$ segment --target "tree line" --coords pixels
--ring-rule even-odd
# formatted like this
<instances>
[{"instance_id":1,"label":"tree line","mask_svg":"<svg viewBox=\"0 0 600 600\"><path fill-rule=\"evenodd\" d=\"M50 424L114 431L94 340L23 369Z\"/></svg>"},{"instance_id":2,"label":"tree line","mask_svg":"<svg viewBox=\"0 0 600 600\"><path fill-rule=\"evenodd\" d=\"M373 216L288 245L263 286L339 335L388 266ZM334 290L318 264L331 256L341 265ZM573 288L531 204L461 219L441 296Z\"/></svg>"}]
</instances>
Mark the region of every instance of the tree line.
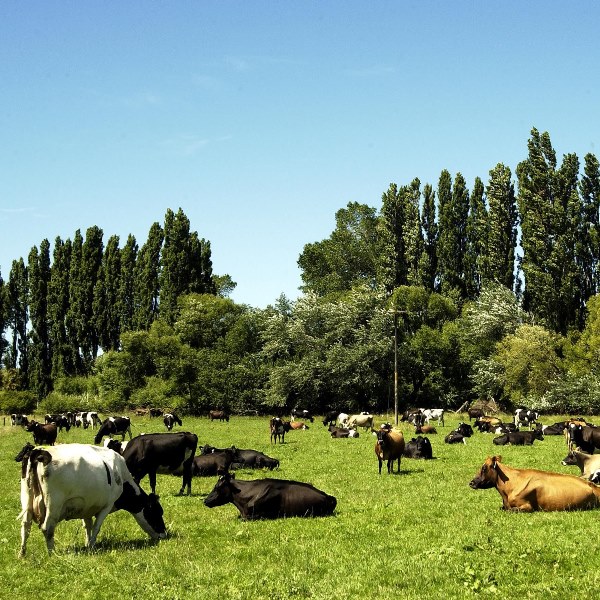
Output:
<instances>
[{"instance_id":1,"label":"tree line","mask_svg":"<svg viewBox=\"0 0 600 600\"><path fill-rule=\"evenodd\" d=\"M327 239L306 244L299 257L303 294L293 302L282 296L265 310L237 304L226 297L235 285L229 277L212 274L209 243L193 233L183 212L167 211L164 226L153 224L146 243L139 251L131 235L122 250L113 236L103 249L101 230L89 228L84 241L77 231L73 242L56 240L51 266L47 241L31 251L27 264L15 260L8 282L2 286L3 389L27 390L53 408L89 400L114 411L139 406L168 406L196 414L219 406L239 413L280 411L299 405L319 412L328 409L387 411L393 406L394 340L398 348L398 388L401 405L458 407L465 402L490 397L507 406L526 405L546 411L600 412L600 304L598 300L600 244L600 166L594 155L586 154L582 172L576 154L565 154L559 166L548 134L532 129L525 159L516 167L516 182L509 168L501 163L490 170L487 184L477 177L470 191L462 175L442 171L435 188L416 179L405 185L390 184L377 208L353 201L335 214L335 228Z\"/></svg>"}]
</instances>

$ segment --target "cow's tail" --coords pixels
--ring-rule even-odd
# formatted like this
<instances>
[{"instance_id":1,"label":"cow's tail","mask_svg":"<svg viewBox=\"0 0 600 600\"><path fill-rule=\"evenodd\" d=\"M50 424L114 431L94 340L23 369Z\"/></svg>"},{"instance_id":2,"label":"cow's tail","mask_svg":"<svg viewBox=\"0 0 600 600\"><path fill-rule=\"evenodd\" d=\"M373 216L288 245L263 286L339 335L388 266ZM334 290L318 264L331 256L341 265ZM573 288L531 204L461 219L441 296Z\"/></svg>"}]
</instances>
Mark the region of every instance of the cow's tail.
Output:
<instances>
[{"instance_id":1,"label":"cow's tail","mask_svg":"<svg viewBox=\"0 0 600 600\"><path fill-rule=\"evenodd\" d=\"M21 492L22 510L16 519L21 520L28 520L29 515L39 526L44 522L46 515L46 508L38 470L40 463L44 469L51 462L52 458L49 452L42 449L36 448L25 458L26 464L23 465L23 474L21 482Z\"/></svg>"}]
</instances>

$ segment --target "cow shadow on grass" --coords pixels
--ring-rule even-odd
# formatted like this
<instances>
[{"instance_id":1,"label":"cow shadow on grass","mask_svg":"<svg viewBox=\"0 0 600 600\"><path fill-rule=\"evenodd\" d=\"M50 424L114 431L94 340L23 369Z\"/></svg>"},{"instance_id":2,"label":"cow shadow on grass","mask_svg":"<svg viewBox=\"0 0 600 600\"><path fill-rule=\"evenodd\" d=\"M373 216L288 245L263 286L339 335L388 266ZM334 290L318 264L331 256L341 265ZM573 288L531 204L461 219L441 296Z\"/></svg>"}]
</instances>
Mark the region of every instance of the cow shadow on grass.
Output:
<instances>
[{"instance_id":1,"label":"cow shadow on grass","mask_svg":"<svg viewBox=\"0 0 600 600\"><path fill-rule=\"evenodd\" d=\"M108 539L102 540L98 540L91 550L82 544L71 547L67 552L71 554L101 554L113 551L134 550L142 550L157 546L161 540L139 538L132 540L114 540ZM169 532L168 537L164 541L178 537L177 533Z\"/></svg>"}]
</instances>

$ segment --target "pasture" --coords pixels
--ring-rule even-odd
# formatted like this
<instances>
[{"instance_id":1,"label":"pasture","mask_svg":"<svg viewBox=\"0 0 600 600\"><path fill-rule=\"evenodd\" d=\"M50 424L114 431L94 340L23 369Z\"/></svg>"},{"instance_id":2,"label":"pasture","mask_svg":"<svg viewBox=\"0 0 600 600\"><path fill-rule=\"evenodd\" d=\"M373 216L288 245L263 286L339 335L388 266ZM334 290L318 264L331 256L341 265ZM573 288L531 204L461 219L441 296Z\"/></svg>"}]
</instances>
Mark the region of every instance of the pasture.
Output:
<instances>
[{"instance_id":1,"label":"pasture","mask_svg":"<svg viewBox=\"0 0 600 600\"><path fill-rule=\"evenodd\" d=\"M552 436L529 447L493 446L493 435L476 433L465 444L445 445L444 437L461 419L450 413L437 435L431 435L434 461L403 459L400 475L379 474L374 449L375 437L361 430L359 439L332 439L317 417L308 430L288 432L284 444L271 445L267 417L232 417L229 423L185 416L181 430L197 433L200 445L235 446L260 450L281 461L279 471L237 470L237 479L272 477L309 482L338 499L334 517L244 522L233 505L209 509L202 502L216 482L216 477L193 478L191 496L176 497L182 478L159 474L157 486L170 536L154 545L124 510L108 516L101 529L95 550L85 551L81 521L60 522L56 530L56 554L49 559L41 532L33 525L26 558L19 559L20 466L13 458L32 436L19 427L0 426L0 569L3 574L0 598L71 598L97 600L106 598L175 599L402 598L466 598L470 597L573 598L588 595L600 582L597 566L600 511L520 514L503 512L497 490L471 490L468 485L487 456L500 453L507 465L578 474L577 467L563 467L559 461L567 454L563 436ZM161 419L132 416L132 434L166 431ZM93 442L93 430L72 429L58 434L58 442ZM407 441L413 436L414 427L401 423ZM546 425L565 417L542 417ZM375 417L376 426L392 417ZM140 484L148 491L147 477Z\"/></svg>"}]
</instances>

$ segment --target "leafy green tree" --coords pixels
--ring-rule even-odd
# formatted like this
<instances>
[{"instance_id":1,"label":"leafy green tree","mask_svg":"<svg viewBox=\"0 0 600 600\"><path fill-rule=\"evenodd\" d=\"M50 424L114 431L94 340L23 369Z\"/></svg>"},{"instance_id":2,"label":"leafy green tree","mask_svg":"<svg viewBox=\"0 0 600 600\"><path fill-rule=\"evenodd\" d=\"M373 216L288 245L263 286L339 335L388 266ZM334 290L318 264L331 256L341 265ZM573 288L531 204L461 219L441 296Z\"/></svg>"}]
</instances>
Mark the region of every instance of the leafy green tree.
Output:
<instances>
[{"instance_id":1,"label":"leafy green tree","mask_svg":"<svg viewBox=\"0 0 600 600\"><path fill-rule=\"evenodd\" d=\"M50 246L48 240L44 239L41 243L39 251L35 245L31 250L28 258L30 327L29 336L29 389L33 390L40 401L51 391L51 351L49 329L48 296L50 277Z\"/></svg>"},{"instance_id":2,"label":"leafy green tree","mask_svg":"<svg viewBox=\"0 0 600 600\"><path fill-rule=\"evenodd\" d=\"M599 268L600 254L600 224L599 220L600 208L600 164L597 158L589 152L584 159L584 172L580 181L580 192L584 217L582 229L576 254L582 267L582 294L584 298L588 298L600 292L600 272Z\"/></svg>"},{"instance_id":3,"label":"leafy green tree","mask_svg":"<svg viewBox=\"0 0 600 600\"><path fill-rule=\"evenodd\" d=\"M5 337L5 332L8 325L8 309L7 286L0 274L0 365L2 365L4 360L5 355L8 344Z\"/></svg>"},{"instance_id":4,"label":"leafy green tree","mask_svg":"<svg viewBox=\"0 0 600 600\"><path fill-rule=\"evenodd\" d=\"M158 306L160 286L159 287L160 255L164 237L163 229L156 221L150 228L147 240L140 250L134 271L135 286L134 291L134 301L133 328L138 329L148 330L153 322L158 318L159 306Z\"/></svg>"},{"instance_id":5,"label":"leafy green tree","mask_svg":"<svg viewBox=\"0 0 600 600\"><path fill-rule=\"evenodd\" d=\"M83 375L87 374L83 364L80 346L85 326L84 322L85 316L85 301L83 281L82 264L83 238L79 229L75 233L71 246L68 283L69 289L68 307L66 317L66 328L70 354L69 364L72 365L72 375Z\"/></svg>"},{"instance_id":6,"label":"leafy green tree","mask_svg":"<svg viewBox=\"0 0 600 600\"><path fill-rule=\"evenodd\" d=\"M515 252L517 241L517 225L518 215L514 187L511 178L511 172L509 168L500 163L489 172L490 178L486 190L488 208L488 224L486 228L487 238L484 271L484 278L490 281L500 283L510 290L514 289L515 275Z\"/></svg>"},{"instance_id":7,"label":"leafy green tree","mask_svg":"<svg viewBox=\"0 0 600 600\"><path fill-rule=\"evenodd\" d=\"M345 209L338 210L335 216L336 226L329 238L320 242L306 244L298 260L303 284L300 288L305 292L313 292L320 296L347 291L357 284L375 285L377 273L377 264L379 253L379 239L377 229L377 218L375 209L364 204L350 202Z\"/></svg>"},{"instance_id":8,"label":"leafy green tree","mask_svg":"<svg viewBox=\"0 0 600 600\"><path fill-rule=\"evenodd\" d=\"M212 258L210 241L203 239L199 239L197 232L191 232L189 240L190 248L190 282L185 292L198 293L216 294L217 290L212 269Z\"/></svg>"},{"instance_id":9,"label":"leafy green tree","mask_svg":"<svg viewBox=\"0 0 600 600\"><path fill-rule=\"evenodd\" d=\"M503 391L513 405L519 405L526 404L529 399L540 399L551 388L553 383L561 378L563 373L563 367L560 356L563 341L560 336L536 325L522 325L512 334L507 336L500 341L492 358L500 365L502 372Z\"/></svg>"}]
</instances>

